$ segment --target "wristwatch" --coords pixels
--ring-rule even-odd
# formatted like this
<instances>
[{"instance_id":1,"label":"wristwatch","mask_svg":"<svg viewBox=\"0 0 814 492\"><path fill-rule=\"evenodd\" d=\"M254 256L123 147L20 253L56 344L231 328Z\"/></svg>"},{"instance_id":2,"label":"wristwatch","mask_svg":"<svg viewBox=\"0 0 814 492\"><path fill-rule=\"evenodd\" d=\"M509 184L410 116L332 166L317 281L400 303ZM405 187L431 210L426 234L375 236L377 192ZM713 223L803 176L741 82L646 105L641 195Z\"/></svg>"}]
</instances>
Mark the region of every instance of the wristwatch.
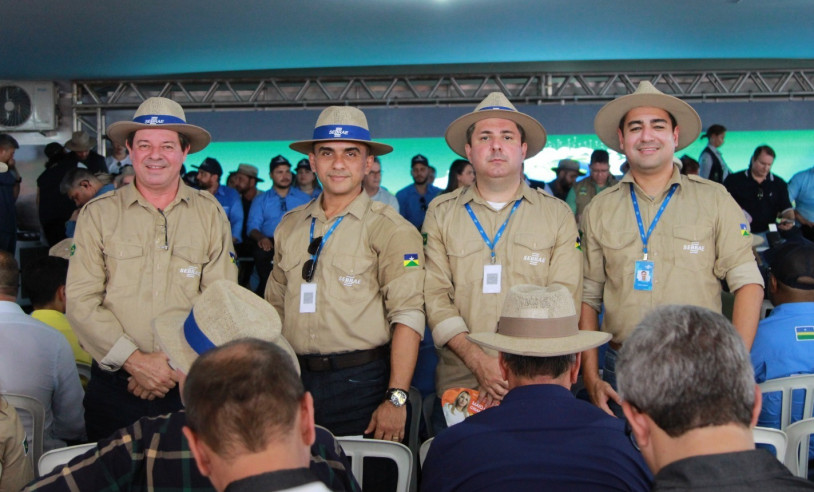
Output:
<instances>
[{"instance_id":1,"label":"wristwatch","mask_svg":"<svg viewBox=\"0 0 814 492\"><path fill-rule=\"evenodd\" d=\"M386 391L385 399L397 407L402 407L407 403L408 399L408 393L401 389L397 388L391 388Z\"/></svg>"}]
</instances>

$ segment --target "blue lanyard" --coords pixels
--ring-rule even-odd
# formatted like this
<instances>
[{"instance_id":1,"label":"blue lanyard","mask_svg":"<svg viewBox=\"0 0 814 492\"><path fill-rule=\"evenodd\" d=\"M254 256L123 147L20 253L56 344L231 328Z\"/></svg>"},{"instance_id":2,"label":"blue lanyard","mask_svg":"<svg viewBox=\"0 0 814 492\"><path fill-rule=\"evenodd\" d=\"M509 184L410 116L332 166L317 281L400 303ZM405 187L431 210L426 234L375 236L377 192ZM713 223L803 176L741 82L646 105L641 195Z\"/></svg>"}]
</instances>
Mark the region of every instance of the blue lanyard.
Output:
<instances>
[{"instance_id":1,"label":"blue lanyard","mask_svg":"<svg viewBox=\"0 0 814 492\"><path fill-rule=\"evenodd\" d=\"M677 182L672 185L670 190L662 203L653 220L646 234L645 235L644 227L637 199L634 191L634 187L633 183L630 183L631 198L639 230L643 245L644 260L647 260L648 247L647 246L649 239L654 229L662 214L678 186Z\"/></svg>"},{"instance_id":2,"label":"blue lanyard","mask_svg":"<svg viewBox=\"0 0 814 492\"><path fill-rule=\"evenodd\" d=\"M324 235L323 234L322 240L317 250L314 255L310 258L316 263L319 256L320 256L321 252L328 240L331 235L336 228L343 219L345 215L338 217L334 223ZM310 235L309 244L314 241L314 236L315 222L316 220L313 216L310 229Z\"/></svg>"},{"instance_id":3,"label":"blue lanyard","mask_svg":"<svg viewBox=\"0 0 814 492\"><path fill-rule=\"evenodd\" d=\"M472 210L468 202L465 207L487 246L490 248L491 254L491 263L494 264L496 260L495 249L496 246L512 216L521 203L522 199L518 199L514 204L507 218L498 230L493 240L490 240L478 219Z\"/></svg>"}]
</instances>

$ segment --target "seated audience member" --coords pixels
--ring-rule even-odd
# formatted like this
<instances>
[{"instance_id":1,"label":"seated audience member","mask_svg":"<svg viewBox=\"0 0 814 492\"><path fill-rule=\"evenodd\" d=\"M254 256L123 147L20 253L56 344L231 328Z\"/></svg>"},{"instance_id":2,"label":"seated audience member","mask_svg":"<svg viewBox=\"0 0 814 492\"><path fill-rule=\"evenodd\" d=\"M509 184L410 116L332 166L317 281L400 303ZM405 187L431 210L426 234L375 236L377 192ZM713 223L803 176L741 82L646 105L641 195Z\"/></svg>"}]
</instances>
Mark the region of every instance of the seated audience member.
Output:
<instances>
[{"instance_id":1,"label":"seated audience member","mask_svg":"<svg viewBox=\"0 0 814 492\"><path fill-rule=\"evenodd\" d=\"M655 475L652 491L706 490L731 491L814 490L814 484L793 476L783 464L765 450L755 448L752 431L761 408L760 394L743 340L722 315L702 307L670 305L657 307L644 317L622 347L616 367L619 392L623 399L623 409L642 454Z\"/></svg>"},{"instance_id":2,"label":"seated audience member","mask_svg":"<svg viewBox=\"0 0 814 492\"><path fill-rule=\"evenodd\" d=\"M308 469L310 461L310 448L315 439L313 399L304 389L291 354L270 342L253 339L241 339L211 350L201 355L192 365L184 384L183 398L186 406L187 425L183 430L201 474L208 477L218 492L228 489L233 492L244 491L304 489L317 492L330 490Z\"/></svg>"},{"instance_id":3,"label":"seated audience member","mask_svg":"<svg viewBox=\"0 0 814 492\"><path fill-rule=\"evenodd\" d=\"M145 417L99 441L95 448L32 484L26 490L56 491L71 490L122 490L122 483L129 490L175 490L212 491L212 485L196 466L188 441L182 434L188 422L187 412L182 410L158 417ZM199 354L239 339L252 338L252 344L271 342L281 348L292 360L291 369L298 371L293 351L281 334L281 322L275 310L262 299L231 281L219 280L210 285L197 299L188 314L167 316L153 321L156 340L175 366L181 387L185 385L185 375ZM323 429L316 429L316 439L310 447L310 471L334 491L358 491L359 487L351 474L347 459L333 436ZM247 391L264 391L268 382L257 383L258 374L251 373L256 385L249 385ZM232 449L238 441L230 440L222 443ZM269 414L275 414L271 407L264 405L263 410ZM220 403L219 396L209 395L214 402ZM200 405L201 395L197 395L196 404ZM240 369L246 370L245 359Z\"/></svg>"},{"instance_id":4,"label":"seated audience member","mask_svg":"<svg viewBox=\"0 0 814 492\"><path fill-rule=\"evenodd\" d=\"M65 288L68 266L68 260L60 257L52 256L40 257L31 263L23 273L22 278L23 291L27 293L34 309L30 316L48 325L60 332L68 341L72 349L76 361L91 365L91 357L79 344L77 337L71 328L65 314L66 299Z\"/></svg>"},{"instance_id":5,"label":"seated audience member","mask_svg":"<svg viewBox=\"0 0 814 492\"><path fill-rule=\"evenodd\" d=\"M770 172L771 167L776 157L775 151L768 145L760 145L754 152L748 169L731 174L724 182L727 189L740 206L752 219L750 226L753 233L767 233L770 224L774 224L779 216L783 219L777 226L780 231L789 231L794 225L794 211L790 202L787 184L782 178Z\"/></svg>"},{"instance_id":6,"label":"seated audience member","mask_svg":"<svg viewBox=\"0 0 814 492\"><path fill-rule=\"evenodd\" d=\"M791 179L788 184L789 198L794 203L795 209L795 216L800 225L803 236L810 241L814 241L814 166L806 170L796 173Z\"/></svg>"},{"instance_id":7,"label":"seated audience member","mask_svg":"<svg viewBox=\"0 0 814 492\"><path fill-rule=\"evenodd\" d=\"M33 468L26 441L26 435L15 409L0 396L0 492L17 492L26 484L34 478Z\"/></svg>"},{"instance_id":8,"label":"seated audience member","mask_svg":"<svg viewBox=\"0 0 814 492\"><path fill-rule=\"evenodd\" d=\"M454 191L460 187L473 185L476 178L474 168L470 162L464 159L457 159L452 162L449 169L447 187L440 193L448 193Z\"/></svg>"},{"instance_id":9,"label":"seated audience member","mask_svg":"<svg viewBox=\"0 0 814 492\"><path fill-rule=\"evenodd\" d=\"M66 441L84 440L85 429L82 401L83 393L71 348L64 336L52 328L29 316L15 303L19 279L19 271L15 258L8 253L0 251L0 385L4 392L26 395L37 399L42 403L45 411L44 434L44 451L65 446ZM21 418L30 439L32 426L30 414L23 414Z\"/></svg>"},{"instance_id":10,"label":"seated audience member","mask_svg":"<svg viewBox=\"0 0 814 492\"><path fill-rule=\"evenodd\" d=\"M775 306L770 315L760 322L751 353L756 382L761 383L767 380L785 377L797 374L814 374L814 290L814 243L804 242L787 242L771 251L770 272L768 287L770 298ZM760 426L780 428L781 393L763 394L763 405L758 422ZM803 418L803 395L796 395L793 399L792 422ZM814 459L814 446L809 454Z\"/></svg>"},{"instance_id":11,"label":"seated audience member","mask_svg":"<svg viewBox=\"0 0 814 492\"><path fill-rule=\"evenodd\" d=\"M510 389L498 406L488 408L439 433L433 442L424 465L422 489L427 491L480 490L649 490L651 478L643 459L626 434L624 421L611 416L587 402L578 399L568 390L577 381L582 351L599 346L610 339L609 333L578 331L576 312L571 294L565 286L554 284L547 287L517 284L510 289L504 304L496 333L478 333L467 336L471 341L483 347L499 351L499 368Z\"/></svg>"},{"instance_id":12,"label":"seated audience member","mask_svg":"<svg viewBox=\"0 0 814 492\"><path fill-rule=\"evenodd\" d=\"M680 158L681 166L681 174L688 175L692 174L697 175L699 174L699 162L685 154Z\"/></svg>"},{"instance_id":13,"label":"seated audience member","mask_svg":"<svg viewBox=\"0 0 814 492\"><path fill-rule=\"evenodd\" d=\"M60 184L60 192L68 197L76 205L76 209L65 225L65 230L67 238L72 238L75 232L76 222L79 212L83 206L92 199L115 189L110 176L106 174L95 175L86 169L80 168L74 168L66 173Z\"/></svg>"}]
</instances>

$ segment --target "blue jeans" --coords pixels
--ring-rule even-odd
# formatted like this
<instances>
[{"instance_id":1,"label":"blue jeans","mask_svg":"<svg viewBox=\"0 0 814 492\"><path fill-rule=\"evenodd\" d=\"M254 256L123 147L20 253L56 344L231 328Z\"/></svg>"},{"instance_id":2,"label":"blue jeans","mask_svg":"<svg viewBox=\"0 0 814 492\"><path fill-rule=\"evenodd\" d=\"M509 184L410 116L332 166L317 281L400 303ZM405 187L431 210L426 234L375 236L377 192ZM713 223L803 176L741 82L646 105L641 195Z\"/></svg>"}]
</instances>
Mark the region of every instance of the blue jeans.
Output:
<instances>
[{"instance_id":1,"label":"blue jeans","mask_svg":"<svg viewBox=\"0 0 814 492\"><path fill-rule=\"evenodd\" d=\"M609 346L608 346L604 356L603 375L603 380L609 384L610 384L614 391L618 391L617 384L615 367L618 356L618 352ZM608 400L608 405L615 415L620 418L625 419L621 406L612 400Z\"/></svg>"}]
</instances>

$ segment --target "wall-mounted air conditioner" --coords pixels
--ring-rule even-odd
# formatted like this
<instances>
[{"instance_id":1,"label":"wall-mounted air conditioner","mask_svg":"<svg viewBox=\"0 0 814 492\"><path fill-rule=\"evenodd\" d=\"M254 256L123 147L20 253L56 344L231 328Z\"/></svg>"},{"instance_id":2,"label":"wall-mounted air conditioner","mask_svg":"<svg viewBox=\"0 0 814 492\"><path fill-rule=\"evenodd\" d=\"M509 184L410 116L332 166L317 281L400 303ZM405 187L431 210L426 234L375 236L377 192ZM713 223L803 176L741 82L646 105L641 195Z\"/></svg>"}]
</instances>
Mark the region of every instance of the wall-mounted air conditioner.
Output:
<instances>
[{"instance_id":1,"label":"wall-mounted air conditioner","mask_svg":"<svg viewBox=\"0 0 814 492\"><path fill-rule=\"evenodd\" d=\"M52 81L0 81L0 131L11 132L55 130L57 126L55 85Z\"/></svg>"}]
</instances>

